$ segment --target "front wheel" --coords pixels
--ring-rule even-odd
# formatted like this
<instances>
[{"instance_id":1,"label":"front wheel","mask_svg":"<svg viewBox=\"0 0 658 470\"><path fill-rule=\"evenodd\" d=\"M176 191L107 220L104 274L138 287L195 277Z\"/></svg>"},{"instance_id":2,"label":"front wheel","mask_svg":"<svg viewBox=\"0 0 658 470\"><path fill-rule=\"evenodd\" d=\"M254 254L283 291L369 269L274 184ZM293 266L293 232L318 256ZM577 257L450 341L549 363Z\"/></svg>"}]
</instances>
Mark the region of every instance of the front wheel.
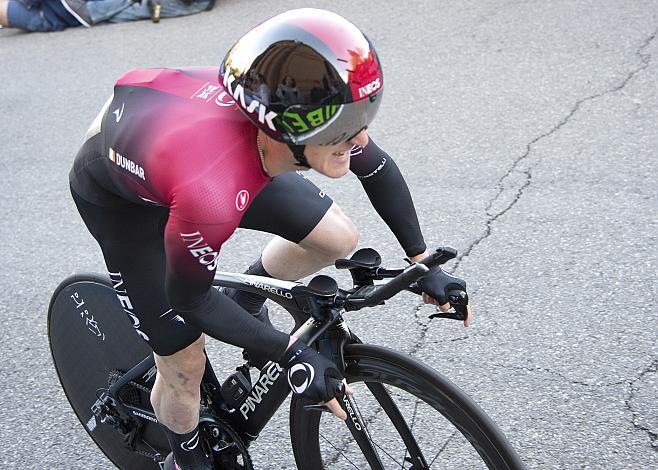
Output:
<instances>
[{"instance_id":1,"label":"front wheel","mask_svg":"<svg viewBox=\"0 0 658 470\"><path fill-rule=\"evenodd\" d=\"M409 357L382 347L360 344L345 346L346 378L355 394L341 403L349 416L345 423L326 413L305 410L306 400L296 397L292 399L290 420L293 451L298 469L382 469L391 468L412 470L452 468L524 469L522 462L503 434L490 418L460 389L436 371Z\"/></svg>"}]
</instances>

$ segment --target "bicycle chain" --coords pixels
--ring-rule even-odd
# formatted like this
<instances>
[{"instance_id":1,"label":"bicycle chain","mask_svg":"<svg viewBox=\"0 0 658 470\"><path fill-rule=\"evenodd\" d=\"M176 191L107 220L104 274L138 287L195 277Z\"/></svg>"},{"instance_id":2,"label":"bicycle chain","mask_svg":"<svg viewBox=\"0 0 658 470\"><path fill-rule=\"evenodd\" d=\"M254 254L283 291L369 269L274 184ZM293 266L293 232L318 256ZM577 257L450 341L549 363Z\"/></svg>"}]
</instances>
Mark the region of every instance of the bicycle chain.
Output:
<instances>
[{"instance_id":1,"label":"bicycle chain","mask_svg":"<svg viewBox=\"0 0 658 470\"><path fill-rule=\"evenodd\" d=\"M124 374L125 376L125 371L119 369L115 369L110 372L108 379L108 385L112 385L118 381ZM134 381L130 381L123 386L130 385L142 391L150 394L153 390L145 386Z\"/></svg>"},{"instance_id":2,"label":"bicycle chain","mask_svg":"<svg viewBox=\"0 0 658 470\"><path fill-rule=\"evenodd\" d=\"M131 381L126 384L126 385L130 385L142 391L150 394L152 391L152 389L133 381Z\"/></svg>"},{"instance_id":3,"label":"bicycle chain","mask_svg":"<svg viewBox=\"0 0 658 470\"><path fill-rule=\"evenodd\" d=\"M158 453L153 453L146 451L135 449L132 453L138 454L145 457L150 459L158 463L164 460L162 457L162 454Z\"/></svg>"}]
</instances>

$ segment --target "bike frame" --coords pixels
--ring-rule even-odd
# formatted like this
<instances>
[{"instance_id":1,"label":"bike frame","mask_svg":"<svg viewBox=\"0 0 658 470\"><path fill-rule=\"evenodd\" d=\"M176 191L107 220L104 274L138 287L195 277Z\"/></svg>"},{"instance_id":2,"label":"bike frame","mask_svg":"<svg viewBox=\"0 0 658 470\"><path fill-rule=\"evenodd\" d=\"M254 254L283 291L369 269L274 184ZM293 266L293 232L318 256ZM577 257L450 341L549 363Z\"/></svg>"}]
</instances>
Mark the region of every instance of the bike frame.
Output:
<instances>
[{"instance_id":1,"label":"bike frame","mask_svg":"<svg viewBox=\"0 0 658 470\"><path fill-rule=\"evenodd\" d=\"M335 308L325 312L323 318L315 318L311 316L309 302L306 297L292 292L294 287L303 285L299 283L252 275L217 272L213 283L214 287L228 287L259 294L279 304L291 314L296 323L296 328L293 334L307 344L311 345L324 335L330 326L340 321L341 328L336 328L340 337L333 341L328 341L321 345L325 354L335 355L342 361L342 346L348 342L358 342L357 338L352 338L348 328L341 316L344 310ZM285 373L277 363L268 362L262 369L250 392L235 410L227 410L219 393L214 394L215 414L221 419L227 420L246 441L254 441L289 394L290 390ZM110 386L107 393L117 407L129 415L133 415L157 423L157 419L152 410L125 404L119 396L119 390L132 381L151 378L155 373L155 364L153 355L149 355L123 375L117 382ZM208 360L202 383L210 383L219 392L220 385Z\"/></svg>"},{"instance_id":2,"label":"bike frame","mask_svg":"<svg viewBox=\"0 0 658 470\"><path fill-rule=\"evenodd\" d=\"M346 379L363 382L388 417L405 446L405 462L411 462L414 467L427 468L427 463L413 432L414 418L410 426L385 385L398 386L429 405L450 421L473 446L490 468L522 468L520 461L497 427L468 397L445 378L420 363L388 349L364 344L351 332L343 317L345 312L380 305L404 289L420 294L417 282L433 268L456 256L456 250L445 246L418 263L414 263L403 269L390 270L381 268L379 255L372 249L361 249L348 260L336 260L337 269L349 269L353 280L353 288L340 289L333 278L321 275L314 277L307 285L246 274L217 273L213 283L214 288L228 287L262 295L283 307L295 320L294 334L334 362ZM222 387L207 357L201 385L201 406L200 427L206 443L216 452L222 453L228 444L235 447L227 456L232 459L235 451L250 460L246 446L258 436L290 392L286 374L278 364L270 362L261 368L259 377L250 387L237 375L231 375ZM162 452L168 449L157 429L148 423L159 423L143 394L150 393L153 380L157 373L153 355L148 355L124 374L125 363L109 372L110 387L95 388L97 399L91 408L94 415L86 424L88 431L93 431L98 419L120 433L127 449L162 463ZM290 414L291 436L296 463L301 468L318 467L322 452L318 445L320 411L328 411L327 407L296 396L292 400ZM337 393L336 398L349 417L344 422L369 465L374 468L383 468L379 450L387 451L373 441L353 397L345 393ZM464 321L468 319L468 296L460 285L447 284L446 293L456 312L448 314L433 314L429 318L440 317ZM92 390L85 390L82 401L72 401L65 385L71 404L83 423L86 397ZM91 436L109 457L119 442ZM227 392L244 394L239 401L223 399ZM247 366L241 364L235 371L249 376ZM107 285L106 280L91 276L91 283ZM68 278L57 291L72 284ZM57 367L58 357L50 344ZM385 279L386 283L375 285L374 281ZM54 300L54 295L49 312L50 323ZM146 408L137 405L144 400Z\"/></svg>"}]
</instances>

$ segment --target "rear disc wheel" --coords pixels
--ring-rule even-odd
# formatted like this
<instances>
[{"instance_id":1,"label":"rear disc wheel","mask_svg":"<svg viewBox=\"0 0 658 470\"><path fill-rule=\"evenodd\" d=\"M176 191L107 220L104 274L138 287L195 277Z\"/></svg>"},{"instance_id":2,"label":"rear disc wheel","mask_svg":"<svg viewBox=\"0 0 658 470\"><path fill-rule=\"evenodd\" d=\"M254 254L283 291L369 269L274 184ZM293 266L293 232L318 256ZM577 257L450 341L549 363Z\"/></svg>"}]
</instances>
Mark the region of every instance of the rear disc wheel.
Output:
<instances>
[{"instance_id":1,"label":"rear disc wheel","mask_svg":"<svg viewBox=\"0 0 658 470\"><path fill-rule=\"evenodd\" d=\"M116 466L122 469L134 469L157 470L161 467L157 464L167 456L169 446L160 425L134 416L135 421L140 425L139 452L131 451L124 443L124 436L110 425L100 423L91 410L96 403L98 390L106 389L125 371L129 370L152 352L144 341L140 339L119 302L108 278L94 274L84 274L69 277L60 284L51 298L48 314L48 333L52 358L61 384L67 398L76 415L93 441ZM120 393L122 399L130 397L131 402L150 409L149 395L147 391L127 386ZM143 378L146 384L153 380L153 376Z\"/></svg>"}]
</instances>

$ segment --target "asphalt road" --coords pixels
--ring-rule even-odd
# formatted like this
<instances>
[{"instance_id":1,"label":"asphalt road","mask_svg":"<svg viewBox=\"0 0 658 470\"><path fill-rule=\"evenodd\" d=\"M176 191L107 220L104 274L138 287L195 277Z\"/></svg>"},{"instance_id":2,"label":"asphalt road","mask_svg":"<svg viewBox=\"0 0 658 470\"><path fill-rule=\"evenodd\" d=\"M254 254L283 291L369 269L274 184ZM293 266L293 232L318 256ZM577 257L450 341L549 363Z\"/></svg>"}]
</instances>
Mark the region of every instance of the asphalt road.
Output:
<instances>
[{"instance_id":1,"label":"asphalt road","mask_svg":"<svg viewBox=\"0 0 658 470\"><path fill-rule=\"evenodd\" d=\"M658 1L633 0L398 2L334 0L330 2L220 0L213 11L187 18L73 29L55 34L24 34L0 29L0 154L2 158L0 340L0 459L3 469L94 469L113 468L83 431L65 400L52 366L46 333L46 311L51 293L60 280L74 271L104 271L100 252L82 226L67 191L67 173L86 129L110 93L114 79L131 67L217 64L226 49L248 28L281 10L306 5L322 6L344 14L363 28L376 45L385 70L386 96L371 134L395 159L410 183L428 245L453 244L462 254L450 268L467 279L477 319L467 330L454 322L427 322L429 310L410 297L391 303L378 314L354 317L353 328L374 343L387 345L424 359L467 391L501 427L530 469L658 469L658 296L656 235L658 231ZM355 177L334 182L315 178L360 227L360 245L377 247L391 266L403 256L391 234L374 213ZM286 412L282 410L252 450L259 468L294 468L289 450ZM224 270L243 269L269 238L264 235L238 231L221 255ZM210 349L220 371L238 352L216 344ZM286 323L280 313L274 314L275 324Z\"/></svg>"}]
</instances>

